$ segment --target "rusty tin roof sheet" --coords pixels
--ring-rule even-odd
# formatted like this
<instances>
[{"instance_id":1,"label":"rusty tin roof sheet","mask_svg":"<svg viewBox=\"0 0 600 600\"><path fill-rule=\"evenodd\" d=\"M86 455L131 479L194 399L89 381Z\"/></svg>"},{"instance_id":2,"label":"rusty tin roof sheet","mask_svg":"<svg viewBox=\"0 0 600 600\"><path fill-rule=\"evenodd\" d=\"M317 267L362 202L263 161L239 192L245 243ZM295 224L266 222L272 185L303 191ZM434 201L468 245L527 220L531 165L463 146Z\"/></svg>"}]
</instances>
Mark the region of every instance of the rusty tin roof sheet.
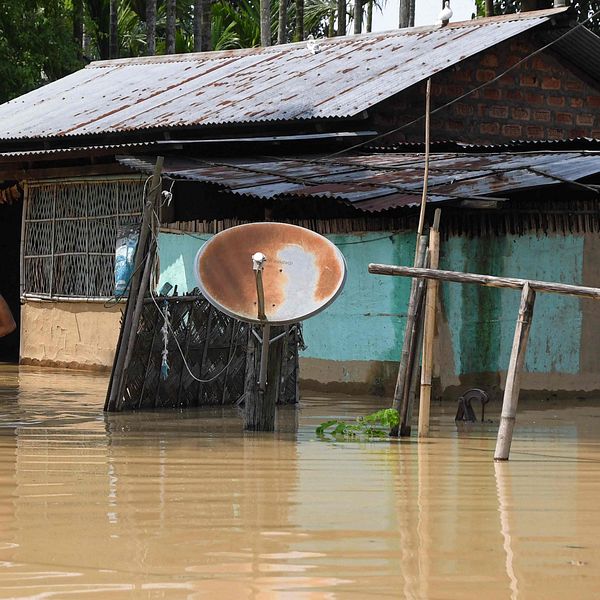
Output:
<instances>
[{"instance_id":1,"label":"rusty tin roof sheet","mask_svg":"<svg viewBox=\"0 0 600 600\"><path fill-rule=\"evenodd\" d=\"M365 155L340 156L333 158L311 156L277 159L264 158L211 161L192 158L170 157L165 160L164 173L174 178L192 180L215 185L237 195L266 199L281 197L326 197L338 199L362 211L375 212L403 206L415 206L420 205L424 170L424 155L419 153L381 153ZM512 194L530 189L576 181L600 173L600 152L573 151L569 152L495 153L476 154L436 153L431 155L428 185L428 202L445 202L466 199L482 200L503 199ZM137 171L151 173L154 165L153 157L119 157L119 162Z\"/></svg>"},{"instance_id":2,"label":"rusty tin roof sheet","mask_svg":"<svg viewBox=\"0 0 600 600\"><path fill-rule=\"evenodd\" d=\"M156 128L356 116L371 106L466 58L537 26L566 10L562 8L457 23L444 27L413 28L380 33L318 40L318 52L312 53L307 42L244 50L164 56L96 62L79 71L0 106L0 140L98 134Z\"/></svg>"}]
</instances>

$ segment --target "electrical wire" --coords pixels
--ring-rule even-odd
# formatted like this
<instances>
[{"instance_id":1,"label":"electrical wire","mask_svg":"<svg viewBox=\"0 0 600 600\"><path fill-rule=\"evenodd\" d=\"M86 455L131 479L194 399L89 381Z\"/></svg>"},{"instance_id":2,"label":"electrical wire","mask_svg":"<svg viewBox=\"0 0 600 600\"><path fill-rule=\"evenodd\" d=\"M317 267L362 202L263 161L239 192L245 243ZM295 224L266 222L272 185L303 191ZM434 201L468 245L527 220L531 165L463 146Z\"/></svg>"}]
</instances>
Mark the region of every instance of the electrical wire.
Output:
<instances>
[{"instance_id":1,"label":"electrical wire","mask_svg":"<svg viewBox=\"0 0 600 600\"><path fill-rule=\"evenodd\" d=\"M241 322L237 321L237 328L233 336L235 341L231 357L225 366L216 374L208 379L202 379L198 377L192 372L182 348L169 320L165 319L168 328L172 335L181 356L184 365L189 375L196 381L200 383L209 383L219 378L229 367L235 358L239 342L239 334L241 327ZM152 270L154 272L158 265L158 239L155 232L160 226L160 220L159 216L154 208L152 208L152 213L156 221L156 230L153 222L150 226L152 239L150 243L154 245L154 254ZM165 316L157 301L151 285L150 288L150 296L160 314ZM148 253L153 249L149 246Z\"/></svg>"}]
</instances>

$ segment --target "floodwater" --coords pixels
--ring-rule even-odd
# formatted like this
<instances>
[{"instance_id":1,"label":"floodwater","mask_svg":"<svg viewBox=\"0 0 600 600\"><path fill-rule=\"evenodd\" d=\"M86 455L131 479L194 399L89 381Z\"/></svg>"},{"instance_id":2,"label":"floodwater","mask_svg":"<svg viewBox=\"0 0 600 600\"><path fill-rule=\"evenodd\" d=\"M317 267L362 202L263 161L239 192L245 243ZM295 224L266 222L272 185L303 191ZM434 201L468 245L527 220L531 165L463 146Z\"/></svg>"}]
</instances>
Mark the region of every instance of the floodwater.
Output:
<instances>
[{"instance_id":1,"label":"floodwater","mask_svg":"<svg viewBox=\"0 0 600 600\"><path fill-rule=\"evenodd\" d=\"M280 410L277 434L244 434L234 409L104 415L102 409L107 377L82 373L0 366L0 598L85 598L334 599L398 598L417 599L583 599L600 598L600 403L540 403L520 409L510 463L493 464L496 424L477 424L459 431L453 420L454 406L433 407L433 435L428 441L326 442L315 439L314 427L330 416L351 417L380 408L382 400L305 393L300 410ZM485 412L497 422L498 406Z\"/></svg>"}]
</instances>

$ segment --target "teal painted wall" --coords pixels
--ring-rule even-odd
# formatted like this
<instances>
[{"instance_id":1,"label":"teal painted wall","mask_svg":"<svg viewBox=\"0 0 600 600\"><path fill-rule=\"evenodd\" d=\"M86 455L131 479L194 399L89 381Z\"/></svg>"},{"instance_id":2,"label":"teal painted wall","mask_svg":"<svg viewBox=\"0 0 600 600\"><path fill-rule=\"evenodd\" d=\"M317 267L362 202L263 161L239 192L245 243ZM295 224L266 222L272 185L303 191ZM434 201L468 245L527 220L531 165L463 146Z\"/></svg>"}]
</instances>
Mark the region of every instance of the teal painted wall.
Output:
<instances>
[{"instance_id":1,"label":"teal painted wall","mask_svg":"<svg viewBox=\"0 0 600 600\"><path fill-rule=\"evenodd\" d=\"M410 283L406 278L369 275L367 265L372 262L413 265L415 238L413 233L374 233L327 235L344 253L349 267L345 290L327 310L303 323L307 347L304 357L338 361L398 361L403 335ZM582 283L583 237L523 235L474 239L456 237L442 242L441 268L571 283ZM458 374L506 370L519 303L519 292L450 283L442 285L442 305L451 333L454 362ZM579 346L582 321L579 300L571 297L538 293L525 366L527 371L577 373L579 369ZM159 287L166 281L177 285L181 294L197 286L193 272L194 256L209 235L161 233L159 237L160 274Z\"/></svg>"},{"instance_id":2,"label":"teal painted wall","mask_svg":"<svg viewBox=\"0 0 600 600\"><path fill-rule=\"evenodd\" d=\"M522 235L471 239L463 237L451 238L443 243L440 267L444 269L510 276L567 283L583 283L583 237L576 237ZM512 345L515 324L521 296L517 291L449 283L442 285L443 308L452 334L452 345L457 374L506 370ZM568 296L542 293L537 295L524 370L532 372L553 372L578 373L582 318L579 299Z\"/></svg>"},{"instance_id":3,"label":"teal painted wall","mask_svg":"<svg viewBox=\"0 0 600 600\"><path fill-rule=\"evenodd\" d=\"M194 273L194 261L199 248L212 236L208 234L176 233L168 233L160 232L158 240L160 267L160 276L157 288L160 289L165 282L178 286L178 294L182 295L198 286Z\"/></svg>"}]
</instances>

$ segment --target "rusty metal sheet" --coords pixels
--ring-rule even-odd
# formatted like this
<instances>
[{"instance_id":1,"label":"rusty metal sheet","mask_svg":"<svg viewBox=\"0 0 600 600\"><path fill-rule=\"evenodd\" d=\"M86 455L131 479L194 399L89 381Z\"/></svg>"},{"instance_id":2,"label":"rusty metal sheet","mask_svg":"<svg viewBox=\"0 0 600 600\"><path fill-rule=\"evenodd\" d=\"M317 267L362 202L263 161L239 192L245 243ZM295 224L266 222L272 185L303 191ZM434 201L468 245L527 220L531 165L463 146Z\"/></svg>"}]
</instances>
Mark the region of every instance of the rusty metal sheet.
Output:
<instances>
[{"instance_id":1,"label":"rusty metal sheet","mask_svg":"<svg viewBox=\"0 0 600 600\"><path fill-rule=\"evenodd\" d=\"M264 313L269 324L289 324L303 320L321 311L340 294L346 278L346 264L342 253L328 240L315 232L293 225L281 223L252 223L227 229L213 237L198 251L195 270L202 293L216 307L229 315L247 322L264 322L259 316L256 276L253 267L252 255L259 252L266 256L262 278L264 290Z\"/></svg>"},{"instance_id":2,"label":"rusty metal sheet","mask_svg":"<svg viewBox=\"0 0 600 600\"><path fill-rule=\"evenodd\" d=\"M93 63L84 69L0 106L0 140L114 133L141 129L325 118L350 117L432 75L484 50L542 24L566 9L548 10L452 24L446 27L413 28L381 33L325 39L318 42L319 51L313 54L305 42L245 50L126 59Z\"/></svg>"},{"instance_id":3,"label":"rusty metal sheet","mask_svg":"<svg viewBox=\"0 0 600 600\"><path fill-rule=\"evenodd\" d=\"M283 158L221 161L218 165L198 159L168 157L165 161L165 172L172 177L190 179L218 185L234 194L265 199L290 196L339 199L360 210L379 211L402 206L420 205L424 164L424 155L384 153L371 155L337 156L333 158L314 156ZM473 154L435 153L431 155L428 194L429 202L443 202L461 199L502 199L519 191L580 180L592 175L600 175L600 152L586 151L570 152L478 153ZM133 169L151 174L154 162L151 158L123 157L118 160Z\"/></svg>"}]
</instances>

